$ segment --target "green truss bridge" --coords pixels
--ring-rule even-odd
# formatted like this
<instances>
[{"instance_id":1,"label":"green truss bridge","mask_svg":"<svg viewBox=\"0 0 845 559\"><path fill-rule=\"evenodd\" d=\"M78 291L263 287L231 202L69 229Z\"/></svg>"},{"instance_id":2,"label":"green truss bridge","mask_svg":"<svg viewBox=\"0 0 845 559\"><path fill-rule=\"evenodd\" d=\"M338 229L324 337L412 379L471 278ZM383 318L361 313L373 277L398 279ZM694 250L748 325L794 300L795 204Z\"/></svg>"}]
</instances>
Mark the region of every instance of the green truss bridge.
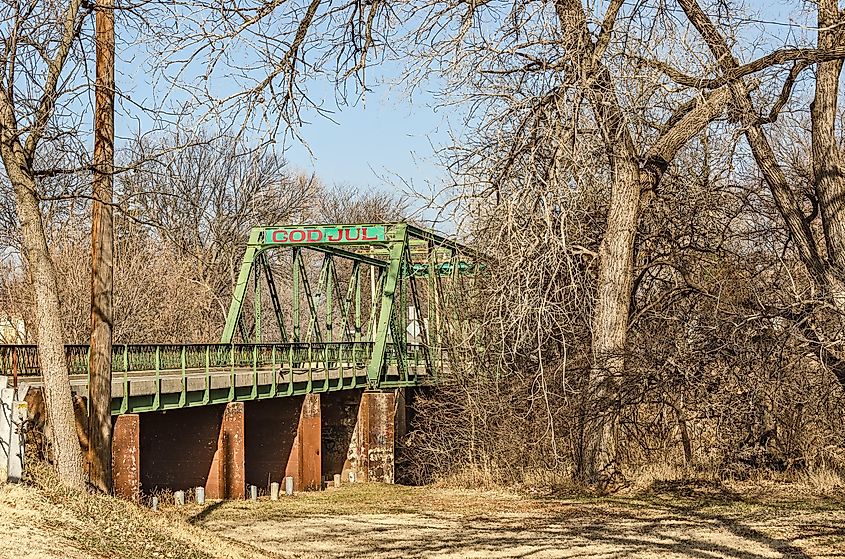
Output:
<instances>
[{"instance_id":1,"label":"green truss bridge","mask_svg":"<svg viewBox=\"0 0 845 559\"><path fill-rule=\"evenodd\" d=\"M484 266L479 254L439 234L405 223L381 224L329 224L254 227L251 232L219 344L154 344L113 346L112 414L119 415L364 388L372 390L402 388L431 384L461 356L449 341L466 333L461 303L469 283ZM41 375L36 345L5 345L0 347L0 371L15 381L38 387ZM74 391L85 395L88 381L88 345L67 345L66 354Z\"/></svg>"}]
</instances>

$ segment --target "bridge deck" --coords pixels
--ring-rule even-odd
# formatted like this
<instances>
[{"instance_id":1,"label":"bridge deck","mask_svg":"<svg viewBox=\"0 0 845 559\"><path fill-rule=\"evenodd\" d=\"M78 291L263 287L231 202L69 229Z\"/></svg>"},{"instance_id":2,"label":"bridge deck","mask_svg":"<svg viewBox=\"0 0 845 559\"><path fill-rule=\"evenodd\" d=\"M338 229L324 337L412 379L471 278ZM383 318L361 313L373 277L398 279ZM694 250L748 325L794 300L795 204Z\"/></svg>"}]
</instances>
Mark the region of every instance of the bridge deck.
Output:
<instances>
[{"instance_id":1,"label":"bridge deck","mask_svg":"<svg viewBox=\"0 0 845 559\"><path fill-rule=\"evenodd\" d=\"M179 370L149 371L133 371L124 378L115 378L112 383L112 415L147 412L239 401L291 396L296 395L362 388L367 387L367 375L364 367L343 366L331 369L291 369L279 366L274 373L272 368L252 369L214 369L207 372L203 369L186 369L185 373ZM393 367L383 387L400 387L426 384L427 375L423 367L410 372L410 379L403 379ZM88 387L88 377L81 375L71 375L72 390L78 394L87 395ZM26 377L25 381L29 386L38 387L42 385L42 377Z\"/></svg>"},{"instance_id":2,"label":"bridge deck","mask_svg":"<svg viewBox=\"0 0 845 559\"><path fill-rule=\"evenodd\" d=\"M414 386L431 383L433 377L424 359L405 359L387 365L375 385L367 373L368 343L356 344L219 344L172 346L115 346L113 358L112 411L114 415L164 410L188 407L370 387L391 388ZM42 382L35 346L0 346L0 371L32 386L40 386ZM72 388L78 393L87 394L88 385L87 362L87 346L66 346Z\"/></svg>"}]
</instances>

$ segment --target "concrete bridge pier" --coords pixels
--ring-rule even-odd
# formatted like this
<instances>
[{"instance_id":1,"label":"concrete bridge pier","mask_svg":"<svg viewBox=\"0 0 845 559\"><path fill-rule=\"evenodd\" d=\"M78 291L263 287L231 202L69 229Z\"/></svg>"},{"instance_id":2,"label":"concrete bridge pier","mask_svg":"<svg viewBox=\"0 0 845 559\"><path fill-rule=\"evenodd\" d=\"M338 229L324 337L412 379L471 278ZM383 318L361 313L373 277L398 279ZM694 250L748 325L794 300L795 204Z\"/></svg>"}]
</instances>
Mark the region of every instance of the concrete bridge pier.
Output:
<instances>
[{"instance_id":1,"label":"concrete bridge pier","mask_svg":"<svg viewBox=\"0 0 845 559\"><path fill-rule=\"evenodd\" d=\"M329 477L339 473L344 484L351 481L364 482L393 483L395 475L394 466L396 437L405 433L405 409L404 390L384 391L349 391L327 394L324 401L324 452L323 465L324 473Z\"/></svg>"},{"instance_id":2,"label":"concrete bridge pier","mask_svg":"<svg viewBox=\"0 0 845 559\"><path fill-rule=\"evenodd\" d=\"M395 476L395 450L397 407L396 391L364 392L361 397L361 405L359 409L356 442L356 450L359 461L359 471L363 482L393 483Z\"/></svg>"},{"instance_id":3,"label":"concrete bridge pier","mask_svg":"<svg viewBox=\"0 0 845 559\"><path fill-rule=\"evenodd\" d=\"M204 486L207 499L244 499L246 493L245 470L245 449L246 441L245 418L245 404L241 402L231 402L226 404L222 415L216 447Z\"/></svg>"},{"instance_id":4,"label":"concrete bridge pier","mask_svg":"<svg viewBox=\"0 0 845 559\"><path fill-rule=\"evenodd\" d=\"M286 469L286 475L295 478L294 490L321 490L322 478L322 410L320 394L307 394L303 400L295 438Z\"/></svg>"},{"instance_id":5,"label":"concrete bridge pier","mask_svg":"<svg viewBox=\"0 0 845 559\"><path fill-rule=\"evenodd\" d=\"M125 414L113 418L112 463L112 474L115 495L131 501L136 502L140 499L140 416L136 414Z\"/></svg>"}]
</instances>

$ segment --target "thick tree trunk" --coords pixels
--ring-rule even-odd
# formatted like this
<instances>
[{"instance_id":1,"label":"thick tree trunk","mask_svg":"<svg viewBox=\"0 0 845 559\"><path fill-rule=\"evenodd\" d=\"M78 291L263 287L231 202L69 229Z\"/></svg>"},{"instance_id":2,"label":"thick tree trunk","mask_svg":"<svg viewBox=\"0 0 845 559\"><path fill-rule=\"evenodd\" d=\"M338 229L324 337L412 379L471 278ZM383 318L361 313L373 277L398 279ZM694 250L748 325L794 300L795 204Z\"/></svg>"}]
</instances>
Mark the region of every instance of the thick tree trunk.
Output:
<instances>
[{"instance_id":1,"label":"thick tree trunk","mask_svg":"<svg viewBox=\"0 0 845 559\"><path fill-rule=\"evenodd\" d=\"M601 124L604 140L608 148L613 180L606 230L599 248L599 265L596 301L592 321L593 366L584 405L582 454L578 466L578 474L583 481L605 483L620 474L616 465L621 379L624 373L628 322L633 294L635 241L643 193L655 191L667 169L679 150L724 110L731 97L727 87L714 91L705 99L680 109L671 119L672 124L640 160L621 111L613 93L613 84L603 68L597 81L598 88L593 104L597 119Z\"/></svg>"},{"instance_id":2,"label":"thick tree trunk","mask_svg":"<svg viewBox=\"0 0 845 559\"><path fill-rule=\"evenodd\" d=\"M582 82L589 90L589 99L607 151L612 183L606 230L600 244L596 300L592 318L592 338L593 364L582 401L581 442L575 475L588 483L607 483L619 475L617 462L618 426L620 410L620 383L624 373L628 322L631 304L634 272L634 247L643 191L654 190L680 148L724 110L730 94L725 87L714 92L703 102L690 103L680 108L669 120L669 128L643 157L634 142L616 93L613 77L601 60L622 1L614 0L609 4L599 37L592 41L583 6L579 0L556 0L555 6L563 42L573 62L579 69Z\"/></svg>"},{"instance_id":3,"label":"thick tree trunk","mask_svg":"<svg viewBox=\"0 0 845 559\"><path fill-rule=\"evenodd\" d=\"M836 135L837 105L840 76L843 64L842 60L819 62L816 75L815 96L811 109L813 171L815 186L826 243L828 261L833 268L832 273L841 281L845 274L845 165ZM818 13L819 32L818 45L819 49L830 49L841 45L845 36L839 23L839 12L836 0L823 0L819 2ZM838 301L843 294L834 294L834 299ZM840 300L839 308L844 307Z\"/></svg>"},{"instance_id":4,"label":"thick tree trunk","mask_svg":"<svg viewBox=\"0 0 845 559\"><path fill-rule=\"evenodd\" d=\"M114 33L113 0L99 0L96 18L96 46L97 72L95 97L92 224L91 330L89 398L90 405L88 463L91 484L102 492L110 493L112 489L111 460L112 429L111 410L113 303L113 214L112 210L113 186L114 126Z\"/></svg>"},{"instance_id":5,"label":"thick tree trunk","mask_svg":"<svg viewBox=\"0 0 845 559\"><path fill-rule=\"evenodd\" d=\"M11 163L7 160L6 168L15 192L25 251L35 298L38 353L42 371L48 420L51 424L53 453L59 478L70 487L84 489L85 483L82 454L75 426L75 419L63 338L56 272L49 253L38 201L35 191L35 179L23 168L23 161L16 161Z\"/></svg>"},{"instance_id":6,"label":"thick tree trunk","mask_svg":"<svg viewBox=\"0 0 845 559\"><path fill-rule=\"evenodd\" d=\"M599 248L599 267L597 283L596 304L592 319L592 336L593 366L588 384L583 410L583 442L578 474L581 479L589 483L606 483L618 476L617 454L620 384L625 368L625 354L633 278L634 246L640 207L640 172L636 162L622 154L613 153L613 182L606 230Z\"/></svg>"},{"instance_id":7,"label":"thick tree trunk","mask_svg":"<svg viewBox=\"0 0 845 559\"><path fill-rule=\"evenodd\" d=\"M37 147L54 111L60 79L67 57L82 26L80 11L82 0L70 0L61 22L61 40L54 46L44 47L39 53L43 56L52 51L52 57L47 61L41 97L36 101L34 113L23 134L19 128L15 107L13 78L9 76L8 89L0 87L0 154L8 177L14 189L24 248L35 298L36 326L48 421L51 423L53 454L60 479L65 485L84 490L85 482L82 454L77 437L68 371L65 353L56 272L49 251L37 193L33 164ZM33 100L27 102L28 111Z\"/></svg>"},{"instance_id":8,"label":"thick tree trunk","mask_svg":"<svg viewBox=\"0 0 845 559\"><path fill-rule=\"evenodd\" d=\"M647 153L641 155L631 135L625 115L617 97L613 77L601 60L623 1L611 0L598 37L592 40L583 5L579 0L556 0L555 5L563 43L573 63L578 69L582 85L588 89L590 102L608 155L612 184L606 230L600 244L596 299L592 317L592 338L593 364L582 401L581 441L575 475L588 483L607 483L619 475L617 462L618 425L621 408L620 382L624 374L628 322L632 300L634 269L634 247L643 192L655 190L667 168L680 149L723 111L730 98L730 92L725 88L714 91L708 97L685 104L667 121L667 128Z\"/></svg>"},{"instance_id":9,"label":"thick tree trunk","mask_svg":"<svg viewBox=\"0 0 845 559\"><path fill-rule=\"evenodd\" d=\"M624 372L628 317L633 279L633 250L640 205L640 174L636 149L617 99L612 76L601 62L606 40L592 41L583 6L579 0L556 0L555 5L563 44L589 91L591 105L603 137L611 170L612 184L606 230L599 248L599 264L596 300L592 318L592 338L593 364L581 398L581 439L575 474L582 482L605 484L619 475L617 465L617 433L619 414L619 381ZM614 0L608 10L603 28L610 30L622 3Z\"/></svg>"}]
</instances>

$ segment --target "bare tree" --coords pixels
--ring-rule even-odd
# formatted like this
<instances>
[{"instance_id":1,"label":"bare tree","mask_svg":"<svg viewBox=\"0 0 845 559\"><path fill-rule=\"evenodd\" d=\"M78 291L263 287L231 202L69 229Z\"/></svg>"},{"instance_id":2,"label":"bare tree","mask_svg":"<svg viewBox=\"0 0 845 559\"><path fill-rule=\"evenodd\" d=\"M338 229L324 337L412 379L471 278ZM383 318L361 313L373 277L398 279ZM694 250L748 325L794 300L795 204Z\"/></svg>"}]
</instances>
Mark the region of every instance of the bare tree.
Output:
<instances>
[{"instance_id":1,"label":"bare tree","mask_svg":"<svg viewBox=\"0 0 845 559\"><path fill-rule=\"evenodd\" d=\"M592 347L594 363L587 394L592 406L585 416L583 457L579 467L585 479L594 480L616 473L616 424L614 415L595 413L597 402L612 408L618 396L618 380L624 373L629 311L634 275L634 242L639 218L641 195L657 188L663 175L680 148L723 111L728 99L727 89L718 90L707 97L682 104L669 114L656 141L650 146L637 146L629 128L629 120L619 104L616 81L603 61L622 1L611 2L595 39L590 32L583 6L573 0L559 0L556 5L563 45L573 69L573 84L583 89L597 123L606 149L612 184L605 232L598 251L599 264L595 310L592 319Z\"/></svg>"},{"instance_id":2,"label":"bare tree","mask_svg":"<svg viewBox=\"0 0 845 559\"><path fill-rule=\"evenodd\" d=\"M767 117L774 120L787 101L798 74L815 60L827 65L844 53L837 48L818 49L792 48L777 49L744 65L730 59L724 48L714 50L723 74L715 78L694 62L697 45L659 6L626 7L625 2L610 1L603 13L578 1L555 1L556 27L541 7L531 12L530 3L515 3L507 22L518 22L519 33L509 26L498 33L486 23L496 19L482 7L469 7L462 21L460 41L444 40L437 24L423 26L416 39L432 37L432 55L458 51L470 60L449 67L458 76L458 86L476 92L469 99L474 112L485 116L471 121L480 130L493 130L461 147L457 165L464 184L475 182L481 187L471 195L471 205L490 197L498 207L507 196L529 202L529 212L544 213L548 223L545 236L537 241L546 247L576 191L584 190L591 181L610 183L603 230L594 253L596 265L592 315L590 319L592 362L587 381L579 387L584 398L578 470L583 479L591 481L611 480L617 467L618 420L637 369L626 362L633 352L627 341L633 312L632 299L643 286L637 271L637 240L642 214L659 191L663 177L681 148L732 105L738 107L753 136L763 120L751 111L751 98L747 88L738 96L744 76L769 70L774 65L795 62ZM817 277L829 277L813 255L815 245L803 220L800 206L780 176L781 188L773 189L777 206L789 209L790 228L802 253ZM489 212L507 223L506 234L511 236L530 220L506 210ZM553 266L578 270L578 263L569 258ZM674 70L673 64L686 64L687 74ZM482 231L489 236L498 224L490 223ZM752 142L755 156L764 149ZM711 30L701 32L709 44ZM605 162L596 161L597 154L604 154ZM472 29L480 28L474 43Z\"/></svg>"},{"instance_id":3,"label":"bare tree","mask_svg":"<svg viewBox=\"0 0 845 559\"><path fill-rule=\"evenodd\" d=\"M842 148L836 138L838 115L837 107L845 34L842 29L843 15L835 0L820 1L817 10L818 35L816 48L781 48L768 56L783 64L792 64L780 92L765 115L752 98L749 85L743 77L761 68L757 60L741 65L730 46L728 35L717 27L695 0L678 0L681 6L715 58L716 82L730 81L733 100L741 119L746 139L759 168L771 191L780 213L789 230L814 292L807 299L814 300L801 311L790 313L816 347L822 361L829 365L841 385L845 388L845 365L840 348L843 341L843 315L845 307L845 228L842 224L844 213L845 180ZM789 181L782 162L778 158L769 132L763 126L774 123L789 101L794 87L802 72L817 65L813 100L810 106L811 135L812 189L798 194ZM832 305L836 315L830 321L820 316L811 317L810 312L819 310L826 304ZM809 197L814 211L806 213L800 196ZM684 73L667 69L674 79L685 80ZM818 217L821 221L820 232L812 223Z\"/></svg>"},{"instance_id":4,"label":"bare tree","mask_svg":"<svg viewBox=\"0 0 845 559\"><path fill-rule=\"evenodd\" d=\"M65 361L56 270L50 255L39 203L37 153L40 143L54 133L50 126L55 124L59 97L79 85L69 78L80 63L79 42L88 9L83 9L81 0L71 0L67 5L12 2L1 6L3 47L0 58L0 151L6 175L14 189L25 254L35 295L40 360L44 371L44 389L49 417L52 422L56 463L61 481L73 487L84 488L83 461L76 435L67 366Z\"/></svg>"},{"instance_id":5,"label":"bare tree","mask_svg":"<svg viewBox=\"0 0 845 559\"><path fill-rule=\"evenodd\" d=\"M294 223L303 221L309 213L320 189L315 177L294 174L289 171L283 158L268 146L252 147L245 141L229 136L202 135L202 141L188 142L177 133L176 137L166 138L155 144L144 142L137 143L128 157L148 162L121 176L119 202L134 219L151 226L150 233L175 248L195 267L198 284L209 291L217 304L224 319L250 228L261 223ZM191 147L170 151L169 146L186 144ZM163 154L147 158L146 153Z\"/></svg>"},{"instance_id":6,"label":"bare tree","mask_svg":"<svg viewBox=\"0 0 845 559\"><path fill-rule=\"evenodd\" d=\"M404 196L373 190L367 191L347 185L348 186L337 186L332 189L323 189L318 198L312 219L319 222L332 223L373 223L402 221L408 213L408 201Z\"/></svg>"}]
</instances>

